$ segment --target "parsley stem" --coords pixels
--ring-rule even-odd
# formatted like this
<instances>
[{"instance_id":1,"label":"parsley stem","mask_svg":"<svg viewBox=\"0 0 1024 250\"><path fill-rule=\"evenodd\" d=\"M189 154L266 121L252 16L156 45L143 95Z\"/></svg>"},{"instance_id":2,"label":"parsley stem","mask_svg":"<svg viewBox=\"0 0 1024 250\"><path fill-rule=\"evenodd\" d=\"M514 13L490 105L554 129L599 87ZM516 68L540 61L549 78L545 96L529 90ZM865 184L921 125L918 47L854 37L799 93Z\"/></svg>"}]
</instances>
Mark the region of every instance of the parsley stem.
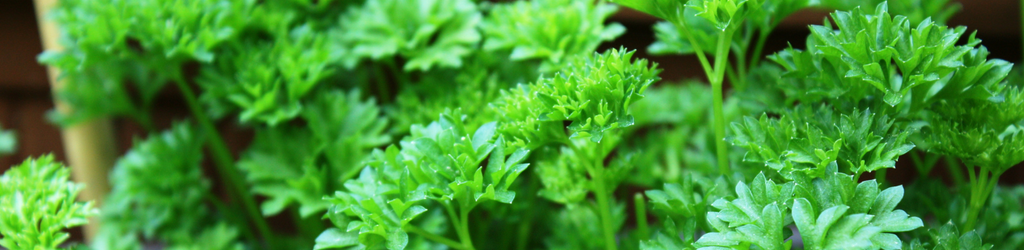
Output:
<instances>
[{"instance_id":1,"label":"parsley stem","mask_svg":"<svg viewBox=\"0 0 1024 250\"><path fill-rule=\"evenodd\" d=\"M640 238L645 239L649 237L649 229L647 219L645 199L644 195L640 193L636 193L634 196L635 213L636 213L637 228Z\"/></svg>"},{"instance_id":2,"label":"parsley stem","mask_svg":"<svg viewBox=\"0 0 1024 250\"><path fill-rule=\"evenodd\" d=\"M716 138L716 151L719 169L721 174L725 175L729 172L728 154L725 142L725 123L723 107L723 84L725 70L728 65L729 42L732 36L733 31L727 29L719 34L718 44L716 49L715 58L714 75L709 77L712 85L713 97L714 127Z\"/></svg>"},{"instance_id":3,"label":"parsley stem","mask_svg":"<svg viewBox=\"0 0 1024 250\"><path fill-rule=\"evenodd\" d=\"M946 156L945 158L948 171L952 177L954 183L958 188L964 184L963 175L962 171L960 170L960 166L958 160L950 156Z\"/></svg>"},{"instance_id":4,"label":"parsley stem","mask_svg":"<svg viewBox=\"0 0 1024 250\"><path fill-rule=\"evenodd\" d=\"M450 239L427 231L416 226L412 224L408 224L402 227L407 231L421 236L428 239L448 246L454 249L467 250L462 244L456 241Z\"/></svg>"},{"instance_id":5,"label":"parsley stem","mask_svg":"<svg viewBox=\"0 0 1024 250\"><path fill-rule=\"evenodd\" d=\"M713 75L712 68L703 50L700 45L689 31L689 30L682 16L680 19L674 22L678 28L688 39L694 50L695 54L700 62L704 71L706 76L710 79Z\"/></svg>"},{"instance_id":6,"label":"parsley stem","mask_svg":"<svg viewBox=\"0 0 1024 250\"><path fill-rule=\"evenodd\" d=\"M972 178L971 191L968 216L964 229L966 231L974 230L981 210L985 204L992 191L995 187L1002 172L994 171L989 171L988 169L979 167L979 172L976 178ZM973 170L969 169L970 176L974 176Z\"/></svg>"},{"instance_id":7,"label":"parsley stem","mask_svg":"<svg viewBox=\"0 0 1024 250\"><path fill-rule=\"evenodd\" d=\"M758 65L762 58L761 54L763 53L763 49L767 39L775 25L774 23L771 27L765 27L761 29L758 33L758 37L752 54L751 55L751 59L749 63L749 68L753 68Z\"/></svg>"},{"instance_id":8,"label":"parsley stem","mask_svg":"<svg viewBox=\"0 0 1024 250\"><path fill-rule=\"evenodd\" d=\"M470 210L466 208L460 208L460 220L461 226L458 231L459 237L465 249L471 250L475 249L473 245L471 237L469 233L468 217Z\"/></svg>"},{"instance_id":9,"label":"parsley stem","mask_svg":"<svg viewBox=\"0 0 1024 250\"><path fill-rule=\"evenodd\" d=\"M606 249L611 250L617 249L615 241L615 234L611 220L610 205L608 190L605 189L604 172L604 168L601 166L597 166L593 180L595 187L595 198L598 205L605 243Z\"/></svg>"},{"instance_id":10,"label":"parsley stem","mask_svg":"<svg viewBox=\"0 0 1024 250\"><path fill-rule=\"evenodd\" d=\"M227 145L210 119L203 111L197 100L196 96L183 78L179 75L173 82L177 85L194 117L207 134L207 148L210 152L219 173L224 179L228 187L229 194L236 200L240 201L245 209L245 212L250 218L265 242L270 243L272 235L268 225L256 207L256 203L252 196L248 195L240 173L235 168L233 159Z\"/></svg>"},{"instance_id":11,"label":"parsley stem","mask_svg":"<svg viewBox=\"0 0 1024 250\"><path fill-rule=\"evenodd\" d=\"M591 155L592 169L591 174L594 187L595 196L598 207L606 249L611 250L617 249L615 238L615 232L611 216L611 210L610 199L612 198L605 186L605 169L603 165L603 156L604 151L603 144L604 141L601 141L596 144L596 151Z\"/></svg>"},{"instance_id":12,"label":"parsley stem","mask_svg":"<svg viewBox=\"0 0 1024 250\"><path fill-rule=\"evenodd\" d=\"M445 208L452 223L453 228L455 229L461 243L456 243L462 246L462 247L458 249L472 250L476 249L473 246L470 236L468 228L468 217L469 209L464 207L460 207L458 215L456 213L455 209L450 202L441 203Z\"/></svg>"}]
</instances>

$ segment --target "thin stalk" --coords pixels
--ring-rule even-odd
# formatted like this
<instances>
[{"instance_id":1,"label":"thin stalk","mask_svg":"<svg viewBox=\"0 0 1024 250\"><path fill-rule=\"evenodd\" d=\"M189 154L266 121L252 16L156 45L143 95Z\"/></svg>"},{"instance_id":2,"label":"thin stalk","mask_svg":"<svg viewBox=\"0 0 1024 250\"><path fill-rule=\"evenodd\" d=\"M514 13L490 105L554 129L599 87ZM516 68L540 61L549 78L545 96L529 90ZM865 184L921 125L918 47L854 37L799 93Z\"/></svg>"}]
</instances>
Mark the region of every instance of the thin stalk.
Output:
<instances>
[{"instance_id":1,"label":"thin stalk","mask_svg":"<svg viewBox=\"0 0 1024 250\"><path fill-rule=\"evenodd\" d=\"M469 237L468 224L468 210L463 208L459 210L466 210L465 214L464 212L456 213L454 207L449 203L442 203L446 210L454 228L460 240L459 244L462 246L460 249L471 250L475 250Z\"/></svg>"},{"instance_id":2,"label":"thin stalk","mask_svg":"<svg viewBox=\"0 0 1024 250\"><path fill-rule=\"evenodd\" d=\"M753 51L753 54L751 54L751 59L749 63L749 68L753 68L758 65L762 57L761 55L765 44L767 39L770 34L771 28L762 28L758 33L758 37L757 42Z\"/></svg>"},{"instance_id":3,"label":"thin stalk","mask_svg":"<svg viewBox=\"0 0 1024 250\"><path fill-rule=\"evenodd\" d=\"M734 88L741 89L745 88L749 69L753 68L753 65L748 67L747 63L747 58L752 38L753 38L753 26L749 25L745 27L741 44L733 46L734 56L736 59L736 63L734 67L729 67L730 69L735 67L739 77L733 75L729 77L730 80L733 84Z\"/></svg>"},{"instance_id":4,"label":"thin stalk","mask_svg":"<svg viewBox=\"0 0 1024 250\"><path fill-rule=\"evenodd\" d=\"M747 74L745 73L737 73L737 71L733 68L735 67L726 67L726 70L725 79L727 79L732 83L734 83L734 87L738 86L735 83L739 82L742 77L740 76L744 76Z\"/></svg>"},{"instance_id":5,"label":"thin stalk","mask_svg":"<svg viewBox=\"0 0 1024 250\"><path fill-rule=\"evenodd\" d=\"M883 184L886 183L887 168L883 168L878 170L875 172L875 178L878 182Z\"/></svg>"},{"instance_id":6,"label":"thin stalk","mask_svg":"<svg viewBox=\"0 0 1024 250\"><path fill-rule=\"evenodd\" d=\"M691 44L697 57L701 64L706 76L710 79L713 74L712 68L703 50L697 42L695 38L691 35L685 22L679 19L675 24L683 34L687 37Z\"/></svg>"},{"instance_id":7,"label":"thin stalk","mask_svg":"<svg viewBox=\"0 0 1024 250\"><path fill-rule=\"evenodd\" d=\"M948 171L952 177L955 185L958 187L964 186L964 178L959 164L955 158L949 157L945 157Z\"/></svg>"},{"instance_id":8,"label":"thin stalk","mask_svg":"<svg viewBox=\"0 0 1024 250\"><path fill-rule=\"evenodd\" d=\"M978 217L980 213L992 191L998 182L998 179L1003 172L991 172L984 168L981 168L977 177L977 182L972 182L971 194L967 221L965 224L965 230L967 231L975 229ZM973 171L969 171L973 174Z\"/></svg>"},{"instance_id":9,"label":"thin stalk","mask_svg":"<svg viewBox=\"0 0 1024 250\"><path fill-rule=\"evenodd\" d=\"M469 250L465 246L458 242L442 236L435 234L431 233L416 226L412 224L406 224L403 228L407 231L421 236L428 239L445 245L454 249L463 250Z\"/></svg>"},{"instance_id":10,"label":"thin stalk","mask_svg":"<svg viewBox=\"0 0 1024 250\"><path fill-rule=\"evenodd\" d=\"M607 189L605 188L603 167L598 166L598 170L597 170L593 180L595 183L595 195L599 210L603 233L606 249L611 250L617 249L612 222L611 223L610 202L610 198Z\"/></svg>"},{"instance_id":11,"label":"thin stalk","mask_svg":"<svg viewBox=\"0 0 1024 250\"><path fill-rule=\"evenodd\" d=\"M207 134L207 147L210 152L219 173L227 184L229 193L233 199L240 201L245 209L244 211L250 218L260 235L268 243L270 243L272 235L267 223L260 213L252 196L248 195L241 174L234 167L233 158L225 142L208 116L204 113L199 104L195 95L186 83L183 78L179 76L175 81L194 117Z\"/></svg>"},{"instance_id":12,"label":"thin stalk","mask_svg":"<svg viewBox=\"0 0 1024 250\"><path fill-rule=\"evenodd\" d=\"M532 223L532 219L531 219L519 224L517 241L516 244L516 250L523 250L527 249L527 244L529 239L529 235Z\"/></svg>"},{"instance_id":13,"label":"thin stalk","mask_svg":"<svg viewBox=\"0 0 1024 250\"><path fill-rule=\"evenodd\" d=\"M459 237L464 247L464 249L473 250L474 248L471 237L469 233L468 218L469 213L469 209L460 208L460 220L461 226L458 231Z\"/></svg>"},{"instance_id":14,"label":"thin stalk","mask_svg":"<svg viewBox=\"0 0 1024 250\"><path fill-rule=\"evenodd\" d=\"M634 201L635 209L637 224L637 228L640 238L645 239L649 237L649 229L647 220L647 216L645 200L644 195L637 193L634 197Z\"/></svg>"},{"instance_id":15,"label":"thin stalk","mask_svg":"<svg viewBox=\"0 0 1024 250\"><path fill-rule=\"evenodd\" d=\"M714 127L716 136L716 143L717 157L720 174L727 175L729 170L728 153L726 150L725 137L725 123L723 107L723 84L725 69L727 65L729 49L728 43L732 33L731 31L727 30L719 34L718 44L715 55L714 75L710 77L713 94Z\"/></svg>"},{"instance_id":16,"label":"thin stalk","mask_svg":"<svg viewBox=\"0 0 1024 250\"><path fill-rule=\"evenodd\" d=\"M613 226L611 215L611 196L605 186L605 169L603 165L602 157L603 151L603 141L596 144L596 151L590 156L590 173L593 178L595 196L598 207L606 249L611 250L616 250L617 246L615 240L615 232Z\"/></svg>"}]
</instances>

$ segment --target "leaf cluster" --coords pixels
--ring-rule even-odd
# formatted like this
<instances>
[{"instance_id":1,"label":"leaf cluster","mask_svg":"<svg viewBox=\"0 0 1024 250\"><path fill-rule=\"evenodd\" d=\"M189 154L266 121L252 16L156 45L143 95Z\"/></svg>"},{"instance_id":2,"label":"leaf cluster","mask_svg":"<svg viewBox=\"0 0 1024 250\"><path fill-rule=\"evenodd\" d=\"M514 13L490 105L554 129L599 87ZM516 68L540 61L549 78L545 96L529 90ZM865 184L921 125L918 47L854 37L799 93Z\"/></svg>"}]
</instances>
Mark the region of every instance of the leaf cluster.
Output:
<instances>
[{"instance_id":1,"label":"leaf cluster","mask_svg":"<svg viewBox=\"0 0 1024 250\"><path fill-rule=\"evenodd\" d=\"M811 176L821 176L829 164L836 162L848 173L859 174L887 168L894 168L898 157L910 151L915 145L908 140L910 129L896 125L894 120L883 114L876 114L869 110L856 110L848 114L838 114L827 105L816 109L800 107L783 114L780 118L769 118L767 114L762 114L759 119L748 117L732 126L735 136L732 140L735 145L748 150L744 160L752 162L763 162L765 166L780 172L783 177L793 178L795 172L802 172Z\"/></svg>"},{"instance_id":2,"label":"leaf cluster","mask_svg":"<svg viewBox=\"0 0 1024 250\"><path fill-rule=\"evenodd\" d=\"M698 247L745 247L756 246L763 249L790 249L792 242L787 240L792 233L787 231L787 225L794 224L799 231L805 249L833 249L838 248L861 249L898 249L902 247L900 239L893 233L909 231L923 226L922 220L895 208L904 195L902 186L892 187L880 191L878 183L873 180L857 183L852 176L836 172L834 163L823 176L815 178L806 176L778 184L760 174L748 185L741 182L736 186L736 199L721 198L711 205L719 211L708 213L708 222L718 231L703 235L694 244Z\"/></svg>"},{"instance_id":3,"label":"leaf cluster","mask_svg":"<svg viewBox=\"0 0 1024 250\"><path fill-rule=\"evenodd\" d=\"M63 230L86 224L88 216L96 214L91 202L76 202L77 196L84 186L69 181L70 169L55 161L53 155L45 155L35 159L28 159L6 171L0 178L0 246L10 249L56 249L71 236Z\"/></svg>"},{"instance_id":4,"label":"leaf cluster","mask_svg":"<svg viewBox=\"0 0 1024 250\"><path fill-rule=\"evenodd\" d=\"M925 108L939 100L950 98L968 98L985 99L992 95L994 88L1008 73L1011 64L999 59L987 60L988 52L972 34L965 45L956 44L965 31L964 27L951 28L937 24L927 19L913 27L906 16L890 16L887 4L879 4L872 13L857 8L850 12L839 11L832 14L836 30L829 22L822 26L811 26L812 35L808 37L806 50L788 49L769 57L786 69L784 88L789 97L805 103L811 103L839 99L856 107L882 109L910 110L917 111ZM881 99L886 105L876 102L861 103L861 101Z\"/></svg>"},{"instance_id":5,"label":"leaf cluster","mask_svg":"<svg viewBox=\"0 0 1024 250\"><path fill-rule=\"evenodd\" d=\"M300 116L305 123L303 127L287 126L273 127L257 131L254 142L238 162L238 167L246 171L249 182L253 185L253 192L269 198L262 203L262 213L269 216L277 214L289 207L298 205L299 215L305 217L324 212L330 204L321 197L331 194L347 180L356 176L361 170L362 162L369 157L372 150L390 142L390 137L384 133L387 123L380 109L372 99L364 101L360 91L329 91L319 93L305 104Z\"/></svg>"}]
</instances>

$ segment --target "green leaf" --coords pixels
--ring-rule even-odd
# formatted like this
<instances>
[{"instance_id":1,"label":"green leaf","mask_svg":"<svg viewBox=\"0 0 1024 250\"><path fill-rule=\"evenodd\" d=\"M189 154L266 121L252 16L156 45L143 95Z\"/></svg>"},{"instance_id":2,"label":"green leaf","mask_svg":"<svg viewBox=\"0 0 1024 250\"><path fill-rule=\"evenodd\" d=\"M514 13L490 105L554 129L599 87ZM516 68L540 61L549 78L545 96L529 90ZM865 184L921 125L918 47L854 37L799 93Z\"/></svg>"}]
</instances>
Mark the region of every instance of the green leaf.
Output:
<instances>
[{"instance_id":1,"label":"green leaf","mask_svg":"<svg viewBox=\"0 0 1024 250\"><path fill-rule=\"evenodd\" d=\"M199 133L190 123L177 123L169 130L162 133L152 135L144 140L137 140L134 147L115 163L110 177L113 188L103 204L101 220L104 224L119 228L128 234L140 235L144 238L158 240L173 244L191 240L203 228L209 227L212 220L210 211L206 204L207 197L211 191L209 180L203 175L201 165L206 134Z\"/></svg>"},{"instance_id":2,"label":"green leaf","mask_svg":"<svg viewBox=\"0 0 1024 250\"><path fill-rule=\"evenodd\" d=\"M983 244L978 233L972 230L961 235L955 225L951 222L950 222L938 228L931 228L928 231L931 236L931 241L934 246L933 250L951 250L955 249L976 250L985 250L994 248L992 244Z\"/></svg>"},{"instance_id":3,"label":"green leaf","mask_svg":"<svg viewBox=\"0 0 1024 250\"><path fill-rule=\"evenodd\" d=\"M540 59L540 72L554 72L568 66L574 57L587 55L596 49L600 43L613 40L625 32L625 28L616 22L605 25L605 20L617 11L617 7L609 4L597 4L593 2L566 0L539 0L535 1L519 1L495 4L488 14L481 26L485 39L483 45L483 50L510 53L510 59L515 61Z\"/></svg>"},{"instance_id":4,"label":"green leaf","mask_svg":"<svg viewBox=\"0 0 1024 250\"><path fill-rule=\"evenodd\" d=\"M302 217L324 212L330 204L321 198L331 194L348 180L356 176L373 149L390 142L390 138L383 133L387 123L373 100L361 100L360 92L327 91L318 93L306 104L301 116L305 122L303 127L283 126L258 129L256 133L256 139L238 163L239 168L245 170L254 192L269 197L261 206L263 215L274 215L296 204Z\"/></svg>"},{"instance_id":5,"label":"green leaf","mask_svg":"<svg viewBox=\"0 0 1024 250\"><path fill-rule=\"evenodd\" d=\"M568 128L571 133L570 138L588 138L594 142L599 142L608 130L632 126L633 120L627 109L630 104L643 98L643 93L649 85L658 80L656 65L649 65L645 59L632 60L633 52L620 49L612 49L602 53L574 59L571 67L561 71L551 78L541 78L534 85L517 89L505 94L497 101L496 108L504 115L499 131L513 138L512 142L517 145L528 145L528 149L550 142L564 142L560 126L561 121L571 122Z\"/></svg>"},{"instance_id":6,"label":"green leaf","mask_svg":"<svg viewBox=\"0 0 1024 250\"><path fill-rule=\"evenodd\" d=\"M63 230L87 224L87 218L96 213L91 202L77 202L76 197L84 186L69 181L70 169L55 161L53 155L45 155L35 159L28 159L6 171L0 178L0 246L10 249L57 249L70 235Z\"/></svg>"},{"instance_id":7,"label":"green leaf","mask_svg":"<svg viewBox=\"0 0 1024 250\"><path fill-rule=\"evenodd\" d=\"M994 100L980 100L964 99L952 100L941 103L934 108L936 115L931 117L928 141L932 145L932 149L941 154L955 157L960 159L971 166L976 166L1000 173L1019 163L1024 161L1024 122L1024 92L1016 86L1010 87L999 85L1004 88Z\"/></svg>"},{"instance_id":8,"label":"green leaf","mask_svg":"<svg viewBox=\"0 0 1024 250\"><path fill-rule=\"evenodd\" d=\"M263 123L273 126L289 121L299 116L302 112L304 101L320 83L333 76L338 59L326 35L317 35L321 32L329 34L340 31L335 30L321 31L307 25L302 25L289 30L276 31L273 43L261 42L223 52L226 58L217 64L202 68L197 81L205 91L201 97L209 106L224 105L219 102L223 102L240 110L239 121L247 123Z\"/></svg>"},{"instance_id":9,"label":"green leaf","mask_svg":"<svg viewBox=\"0 0 1024 250\"><path fill-rule=\"evenodd\" d=\"M188 240L188 241L169 246L167 250L201 250L205 249L216 250L240 250L244 249L242 244L237 241L238 234L237 229L224 223L219 223L214 226L204 229L195 237Z\"/></svg>"},{"instance_id":10,"label":"green leaf","mask_svg":"<svg viewBox=\"0 0 1024 250\"><path fill-rule=\"evenodd\" d=\"M679 230L674 221L670 218L665 218L664 222L663 231L656 234L653 239L649 240L641 241L639 250L668 250L691 249L696 249L692 246L694 241L694 236L696 232L695 227L695 220L686 220L685 224L681 226L682 230Z\"/></svg>"},{"instance_id":11,"label":"green leaf","mask_svg":"<svg viewBox=\"0 0 1024 250\"><path fill-rule=\"evenodd\" d=\"M821 176L829 164L839 163L843 168L851 173L870 172L885 168L894 168L898 157L910 151L915 146L908 141L909 130L897 125L886 116L873 113L869 110L855 110L851 113L836 115L831 107L823 106L818 109L799 107L785 113L779 118L769 118L763 113L758 121L748 117L741 123L733 123L732 127L736 134L732 139L733 143L748 150L744 161L763 163L768 167L780 172L785 178L792 178L795 172L809 173L813 177Z\"/></svg>"},{"instance_id":12,"label":"green leaf","mask_svg":"<svg viewBox=\"0 0 1024 250\"><path fill-rule=\"evenodd\" d=\"M460 68L463 64L463 58L469 55L482 37L477 29L482 17L475 2L467 0L419 0L412 2L397 0L369 0L359 7L349 8L346 14L342 16L340 27L346 32L339 37L341 43L350 50L342 59L347 68L351 69L364 60L379 61L392 61L398 56L408 61L401 67L405 71L427 71L433 68Z\"/></svg>"},{"instance_id":13,"label":"green leaf","mask_svg":"<svg viewBox=\"0 0 1024 250\"><path fill-rule=\"evenodd\" d=\"M877 5L874 11L866 11L856 8L850 12L839 11L832 14L837 30L827 23L823 26L811 26L812 35L808 37L806 52L790 48L770 57L788 70L782 81L783 87L791 98L807 103L812 103L827 100L840 100L855 103L870 99L865 108L885 109L894 111L909 110L911 115L941 100L966 97L984 99L991 95L993 86L1009 72L1009 63L999 59L986 60L988 52L972 34L965 45L956 45L966 29L962 27L951 28L926 20L915 26L911 25L906 16L890 16L886 3Z\"/></svg>"},{"instance_id":14,"label":"green leaf","mask_svg":"<svg viewBox=\"0 0 1024 250\"><path fill-rule=\"evenodd\" d=\"M521 162L527 155L526 149L518 149L509 155L505 153L506 146L502 138L493 134L494 124L486 124L471 135L458 110L442 113L437 121L426 126L413 126L412 135L401 142L401 147L392 145L385 151L375 151L368 167L363 170L358 179L350 180L345 183L345 191L337 191L333 197L327 197L331 205L326 216L337 228L358 233L359 243L367 248L405 249L411 242L405 227L420 215L427 211L425 199L432 199L444 204L457 204L458 209L470 210L480 204L490 200L511 204L516 192L510 190L512 182L526 169L527 164ZM485 176L482 164L489 157Z\"/></svg>"},{"instance_id":15,"label":"green leaf","mask_svg":"<svg viewBox=\"0 0 1024 250\"><path fill-rule=\"evenodd\" d=\"M317 237L314 249L318 250L321 249L334 249L359 245L357 234L349 232L344 232L336 228L331 228L326 230Z\"/></svg>"},{"instance_id":16,"label":"green leaf","mask_svg":"<svg viewBox=\"0 0 1024 250\"><path fill-rule=\"evenodd\" d=\"M793 183L776 184L761 173L748 185L740 181L736 186L737 198L730 201L723 198L717 199L712 205L719 212L708 212L707 217L709 222L717 232L708 233L702 236L697 240L696 245L703 249L712 249L716 247L738 247L742 245L756 245L763 249L785 249L786 244L783 229L786 224L784 217L788 212L794 189Z\"/></svg>"}]
</instances>

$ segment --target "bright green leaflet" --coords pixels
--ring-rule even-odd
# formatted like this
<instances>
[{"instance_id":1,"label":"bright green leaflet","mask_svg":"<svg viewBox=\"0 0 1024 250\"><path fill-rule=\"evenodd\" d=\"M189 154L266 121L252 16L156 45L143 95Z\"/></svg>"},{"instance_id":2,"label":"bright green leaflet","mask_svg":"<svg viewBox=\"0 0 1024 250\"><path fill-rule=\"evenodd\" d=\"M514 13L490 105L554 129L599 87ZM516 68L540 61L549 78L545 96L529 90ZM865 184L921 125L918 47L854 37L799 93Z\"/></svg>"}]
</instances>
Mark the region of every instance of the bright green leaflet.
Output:
<instances>
[{"instance_id":1,"label":"bright green leaflet","mask_svg":"<svg viewBox=\"0 0 1024 250\"><path fill-rule=\"evenodd\" d=\"M76 202L76 197L83 186L69 181L70 169L55 161L53 155L46 155L35 159L28 159L6 171L0 178L0 245L8 249L55 249L69 238L69 234L62 230L86 224L87 218L95 213L91 202Z\"/></svg>"}]
</instances>

